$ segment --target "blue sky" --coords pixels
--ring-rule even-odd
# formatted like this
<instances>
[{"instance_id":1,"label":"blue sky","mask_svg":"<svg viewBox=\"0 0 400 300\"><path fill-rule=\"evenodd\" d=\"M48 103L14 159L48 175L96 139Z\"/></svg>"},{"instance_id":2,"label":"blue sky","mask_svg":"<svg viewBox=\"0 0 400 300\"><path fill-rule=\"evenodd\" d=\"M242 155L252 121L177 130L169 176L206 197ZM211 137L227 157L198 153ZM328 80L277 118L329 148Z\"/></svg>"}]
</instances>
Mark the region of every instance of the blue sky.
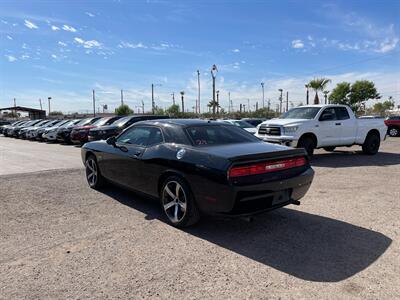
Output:
<instances>
[{"instance_id":1,"label":"blue sky","mask_svg":"<svg viewBox=\"0 0 400 300\"><path fill-rule=\"evenodd\" d=\"M213 64L218 66L217 84L222 105L228 106L228 91L235 106L250 100L252 107L258 101L261 106L261 82L265 82L265 96L276 106L280 87L289 92L289 99L295 104L305 101L304 83L316 76L325 76L332 79L331 90L339 81L373 80L384 97L393 96L400 105L400 1L394 1L177 1L3 1L0 6L0 107L11 105L15 96L18 105L39 107L39 99L53 98L52 109L66 112L91 110L91 90L95 88L99 106L107 103L111 110L119 104L120 89L124 89L125 101L136 110L144 100L146 110L150 109L151 83L157 84L155 91L157 106L166 107L172 103L171 93L185 91L186 107L191 110L197 96L197 69L201 72L201 91L202 111L211 97L211 82L210 69Z\"/></svg>"}]
</instances>

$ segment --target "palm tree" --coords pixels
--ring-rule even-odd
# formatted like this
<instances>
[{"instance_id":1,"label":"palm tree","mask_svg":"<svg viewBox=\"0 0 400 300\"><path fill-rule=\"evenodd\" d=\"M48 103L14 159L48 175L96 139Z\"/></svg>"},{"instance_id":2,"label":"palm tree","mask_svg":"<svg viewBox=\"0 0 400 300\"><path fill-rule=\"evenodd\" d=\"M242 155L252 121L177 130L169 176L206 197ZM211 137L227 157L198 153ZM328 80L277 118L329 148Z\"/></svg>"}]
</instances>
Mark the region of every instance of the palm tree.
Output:
<instances>
[{"instance_id":1,"label":"palm tree","mask_svg":"<svg viewBox=\"0 0 400 300\"><path fill-rule=\"evenodd\" d=\"M319 102L318 91L322 91L325 90L326 86L331 80L326 78L315 78L309 82L308 85L311 89L312 88L315 92L314 104L319 104Z\"/></svg>"},{"instance_id":2,"label":"palm tree","mask_svg":"<svg viewBox=\"0 0 400 300\"><path fill-rule=\"evenodd\" d=\"M329 91L325 90L323 92L324 96L325 104L327 104L327 98Z\"/></svg>"}]
</instances>

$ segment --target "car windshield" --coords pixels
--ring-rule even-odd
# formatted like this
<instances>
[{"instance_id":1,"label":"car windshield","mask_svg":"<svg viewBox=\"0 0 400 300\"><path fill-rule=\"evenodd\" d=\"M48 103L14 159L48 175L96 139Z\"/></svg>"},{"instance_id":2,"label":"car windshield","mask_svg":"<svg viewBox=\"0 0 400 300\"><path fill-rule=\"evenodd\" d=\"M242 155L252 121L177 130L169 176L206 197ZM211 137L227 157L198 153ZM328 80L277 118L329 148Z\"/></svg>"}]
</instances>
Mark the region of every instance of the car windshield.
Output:
<instances>
[{"instance_id":1,"label":"car windshield","mask_svg":"<svg viewBox=\"0 0 400 300\"><path fill-rule=\"evenodd\" d=\"M299 108L294 108L290 110L283 114L280 118L283 119L314 119L317 114L321 108L319 107L297 107Z\"/></svg>"},{"instance_id":2,"label":"car windshield","mask_svg":"<svg viewBox=\"0 0 400 300\"><path fill-rule=\"evenodd\" d=\"M241 128L253 128L255 127L251 124L245 121L232 121L233 124Z\"/></svg>"},{"instance_id":3,"label":"car windshield","mask_svg":"<svg viewBox=\"0 0 400 300\"><path fill-rule=\"evenodd\" d=\"M84 119L75 124L78 126L82 126L86 125L92 121L92 119L90 118L86 119Z\"/></svg>"},{"instance_id":4,"label":"car windshield","mask_svg":"<svg viewBox=\"0 0 400 300\"><path fill-rule=\"evenodd\" d=\"M258 142L260 141L255 137L249 133L234 126L224 125L210 125L206 126L196 126L190 127L186 129L194 145L199 146L221 145L241 143Z\"/></svg>"},{"instance_id":5,"label":"car windshield","mask_svg":"<svg viewBox=\"0 0 400 300\"><path fill-rule=\"evenodd\" d=\"M102 118L98 120L91 125L95 126L102 126L106 124L110 119L111 118Z\"/></svg>"},{"instance_id":6,"label":"car windshield","mask_svg":"<svg viewBox=\"0 0 400 300\"><path fill-rule=\"evenodd\" d=\"M112 125L114 125L120 127L124 126L125 123L129 121L132 117L133 116L126 116L128 117L124 117L120 119L119 119L112 123Z\"/></svg>"}]
</instances>

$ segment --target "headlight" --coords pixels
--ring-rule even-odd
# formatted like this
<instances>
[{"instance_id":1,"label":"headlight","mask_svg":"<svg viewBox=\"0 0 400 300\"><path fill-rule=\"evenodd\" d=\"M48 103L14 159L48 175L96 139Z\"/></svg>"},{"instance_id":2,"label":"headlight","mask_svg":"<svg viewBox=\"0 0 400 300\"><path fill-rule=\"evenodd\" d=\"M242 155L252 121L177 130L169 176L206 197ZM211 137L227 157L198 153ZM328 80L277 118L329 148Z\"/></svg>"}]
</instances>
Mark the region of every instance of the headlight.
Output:
<instances>
[{"instance_id":1,"label":"headlight","mask_svg":"<svg viewBox=\"0 0 400 300\"><path fill-rule=\"evenodd\" d=\"M285 134L290 134L296 132L298 130L298 126L287 126L289 127L284 127L284 130Z\"/></svg>"}]
</instances>

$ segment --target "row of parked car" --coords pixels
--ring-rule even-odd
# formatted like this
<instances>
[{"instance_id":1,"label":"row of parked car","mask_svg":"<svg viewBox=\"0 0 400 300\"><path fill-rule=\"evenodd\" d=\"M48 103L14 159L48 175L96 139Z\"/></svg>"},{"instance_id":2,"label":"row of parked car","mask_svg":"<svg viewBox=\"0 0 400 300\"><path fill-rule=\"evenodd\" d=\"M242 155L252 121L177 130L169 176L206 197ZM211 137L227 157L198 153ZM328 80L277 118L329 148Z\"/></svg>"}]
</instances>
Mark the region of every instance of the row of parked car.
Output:
<instances>
[{"instance_id":1,"label":"row of parked car","mask_svg":"<svg viewBox=\"0 0 400 300\"><path fill-rule=\"evenodd\" d=\"M85 142L106 139L112 136L116 136L126 128L139 121L157 119L165 119L169 116L146 115L132 115L124 117L117 116L107 117L94 117L81 119L55 120L25 120L17 121L11 124L0 126L0 133L7 137L11 137L41 141L79 144L83 145Z\"/></svg>"}]
</instances>

